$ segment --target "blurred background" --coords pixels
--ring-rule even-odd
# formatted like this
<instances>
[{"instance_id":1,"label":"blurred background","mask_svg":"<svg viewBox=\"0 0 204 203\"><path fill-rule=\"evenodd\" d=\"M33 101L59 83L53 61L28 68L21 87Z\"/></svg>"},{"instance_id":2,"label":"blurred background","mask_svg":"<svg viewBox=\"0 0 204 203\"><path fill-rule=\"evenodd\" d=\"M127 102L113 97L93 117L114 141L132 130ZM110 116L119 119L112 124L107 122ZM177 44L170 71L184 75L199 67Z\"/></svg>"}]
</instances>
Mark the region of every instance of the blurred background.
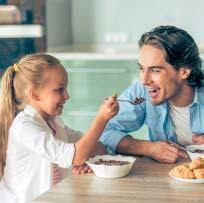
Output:
<instances>
[{"instance_id":1,"label":"blurred background","mask_svg":"<svg viewBox=\"0 0 204 203\"><path fill-rule=\"evenodd\" d=\"M100 104L106 96L116 92L119 94L129 86L133 81L138 79L137 61L138 57L138 48L137 44L138 40L143 33L159 25L174 25L186 30L191 34L199 46L201 57L203 57L204 45L204 30L202 26L204 19L204 0L156 0L152 1L134 0L46 0L0 0L0 67L1 75L8 66L13 64L20 57L28 53L45 52L49 53L59 58L69 73L69 82L68 87L70 95L70 100L65 107L65 110L62 116L65 122L73 128L85 131L90 124ZM134 136L140 137L146 137L146 127L135 133Z\"/></svg>"}]
</instances>

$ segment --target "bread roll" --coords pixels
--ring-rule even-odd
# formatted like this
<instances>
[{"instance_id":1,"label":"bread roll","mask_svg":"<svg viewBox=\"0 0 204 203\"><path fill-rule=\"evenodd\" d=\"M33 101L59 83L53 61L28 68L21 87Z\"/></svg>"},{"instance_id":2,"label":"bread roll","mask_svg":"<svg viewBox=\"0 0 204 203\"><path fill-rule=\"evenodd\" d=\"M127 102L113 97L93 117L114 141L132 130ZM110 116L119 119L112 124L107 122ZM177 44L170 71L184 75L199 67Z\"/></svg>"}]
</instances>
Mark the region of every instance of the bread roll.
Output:
<instances>
[{"instance_id":1,"label":"bread roll","mask_svg":"<svg viewBox=\"0 0 204 203\"><path fill-rule=\"evenodd\" d=\"M176 177L181 178L194 179L195 177L195 176L192 170L190 169L188 164L183 164L185 165L179 165L173 168L170 172L170 174Z\"/></svg>"},{"instance_id":2,"label":"bread roll","mask_svg":"<svg viewBox=\"0 0 204 203\"><path fill-rule=\"evenodd\" d=\"M204 179L204 168L200 169L196 169L192 171L194 172L196 178L199 179Z\"/></svg>"},{"instance_id":3,"label":"bread roll","mask_svg":"<svg viewBox=\"0 0 204 203\"><path fill-rule=\"evenodd\" d=\"M193 160L192 161L189 166L191 170L197 169L204 168L204 159L199 157L200 158L197 158Z\"/></svg>"}]
</instances>

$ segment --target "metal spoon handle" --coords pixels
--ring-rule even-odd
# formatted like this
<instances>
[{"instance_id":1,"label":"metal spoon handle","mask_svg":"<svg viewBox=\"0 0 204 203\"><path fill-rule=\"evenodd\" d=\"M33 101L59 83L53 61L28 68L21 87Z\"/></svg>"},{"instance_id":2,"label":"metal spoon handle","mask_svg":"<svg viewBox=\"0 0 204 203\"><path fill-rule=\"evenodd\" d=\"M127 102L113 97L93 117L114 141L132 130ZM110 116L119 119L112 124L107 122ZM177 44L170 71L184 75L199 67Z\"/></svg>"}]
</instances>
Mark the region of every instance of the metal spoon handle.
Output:
<instances>
[{"instance_id":1,"label":"metal spoon handle","mask_svg":"<svg viewBox=\"0 0 204 203\"><path fill-rule=\"evenodd\" d=\"M117 101L126 102L133 102L130 100L118 99L117 100Z\"/></svg>"},{"instance_id":2,"label":"metal spoon handle","mask_svg":"<svg viewBox=\"0 0 204 203\"><path fill-rule=\"evenodd\" d=\"M143 98L135 98L134 100L122 99L117 99L117 101L124 102L128 102L132 104L133 105L137 105L142 103L146 100ZM107 97L106 96L105 100L109 99Z\"/></svg>"},{"instance_id":3,"label":"metal spoon handle","mask_svg":"<svg viewBox=\"0 0 204 203\"><path fill-rule=\"evenodd\" d=\"M194 153L196 153L192 150L190 150L183 146L177 145L179 144L172 142L174 141L168 140L167 142L171 145L175 147L184 151L188 151Z\"/></svg>"}]
</instances>

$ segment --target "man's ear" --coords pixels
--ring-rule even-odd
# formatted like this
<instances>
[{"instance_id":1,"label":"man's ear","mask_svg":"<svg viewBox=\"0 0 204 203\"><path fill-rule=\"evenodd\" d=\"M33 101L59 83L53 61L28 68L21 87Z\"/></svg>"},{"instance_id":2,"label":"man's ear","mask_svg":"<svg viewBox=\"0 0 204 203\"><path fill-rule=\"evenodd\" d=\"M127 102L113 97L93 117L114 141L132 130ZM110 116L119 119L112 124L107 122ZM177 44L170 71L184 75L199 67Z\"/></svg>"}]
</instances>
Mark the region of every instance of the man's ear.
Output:
<instances>
[{"instance_id":1,"label":"man's ear","mask_svg":"<svg viewBox=\"0 0 204 203\"><path fill-rule=\"evenodd\" d=\"M36 90L32 88L31 87L29 91L28 94L29 92L29 96L32 100L36 101L39 101L40 99L38 94Z\"/></svg>"},{"instance_id":2,"label":"man's ear","mask_svg":"<svg viewBox=\"0 0 204 203\"><path fill-rule=\"evenodd\" d=\"M191 69L187 68L180 68L179 73L180 71L180 75L182 79L187 79L189 76L191 72Z\"/></svg>"}]
</instances>

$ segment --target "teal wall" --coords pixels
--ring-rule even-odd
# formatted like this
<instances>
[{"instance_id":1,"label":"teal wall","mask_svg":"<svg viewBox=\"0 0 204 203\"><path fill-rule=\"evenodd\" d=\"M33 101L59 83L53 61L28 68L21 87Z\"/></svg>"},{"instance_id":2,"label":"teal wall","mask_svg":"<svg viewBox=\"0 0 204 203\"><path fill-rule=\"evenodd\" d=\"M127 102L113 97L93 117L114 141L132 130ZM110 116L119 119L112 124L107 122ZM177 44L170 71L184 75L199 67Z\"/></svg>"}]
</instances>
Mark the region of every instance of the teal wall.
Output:
<instances>
[{"instance_id":1,"label":"teal wall","mask_svg":"<svg viewBox=\"0 0 204 203\"><path fill-rule=\"evenodd\" d=\"M83 132L87 131L91 124L100 106L104 100L104 98L115 93L119 95L134 81L138 79L139 74L136 60L132 61L132 60L113 61L107 60L108 61L101 60L92 61L84 60L86 61L80 60L81 61L73 60L66 60L61 62L68 72L68 90L70 98L69 99L64 106L64 109L61 117L66 124L73 129ZM147 129L145 125L138 131L130 134L140 139L148 139ZM1 88L1 77L0 79L0 90Z\"/></svg>"}]
</instances>

